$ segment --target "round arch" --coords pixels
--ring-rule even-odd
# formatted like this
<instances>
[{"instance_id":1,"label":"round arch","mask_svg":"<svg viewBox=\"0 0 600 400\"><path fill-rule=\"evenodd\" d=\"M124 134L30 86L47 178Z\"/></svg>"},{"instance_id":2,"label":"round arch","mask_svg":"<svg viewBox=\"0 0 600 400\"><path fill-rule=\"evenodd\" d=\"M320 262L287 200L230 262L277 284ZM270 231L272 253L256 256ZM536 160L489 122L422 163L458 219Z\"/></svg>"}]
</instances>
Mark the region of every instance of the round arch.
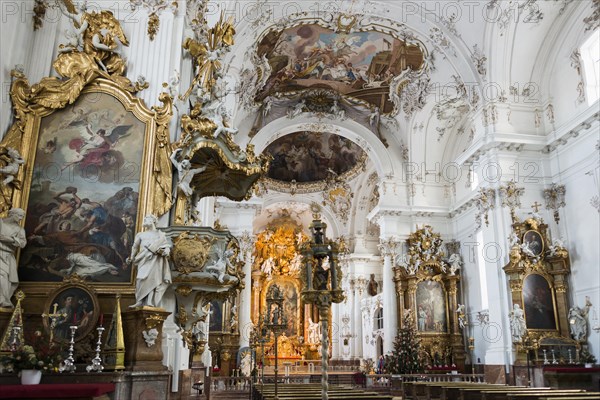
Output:
<instances>
[{"instance_id":1,"label":"round arch","mask_svg":"<svg viewBox=\"0 0 600 400\"><path fill-rule=\"evenodd\" d=\"M305 204L310 213L310 204L313 202L321 202L316 196L307 195L302 197L298 196L291 198L289 194L282 193L275 195L271 195L264 198L263 209L279 205L283 208L288 208L291 199L296 203ZM326 231L326 235L329 239L333 239L342 235L343 230L338 218L326 207L322 207L321 212L321 219L327 224L329 235ZM266 224L262 224L254 227L255 233L265 228Z\"/></svg>"}]
</instances>

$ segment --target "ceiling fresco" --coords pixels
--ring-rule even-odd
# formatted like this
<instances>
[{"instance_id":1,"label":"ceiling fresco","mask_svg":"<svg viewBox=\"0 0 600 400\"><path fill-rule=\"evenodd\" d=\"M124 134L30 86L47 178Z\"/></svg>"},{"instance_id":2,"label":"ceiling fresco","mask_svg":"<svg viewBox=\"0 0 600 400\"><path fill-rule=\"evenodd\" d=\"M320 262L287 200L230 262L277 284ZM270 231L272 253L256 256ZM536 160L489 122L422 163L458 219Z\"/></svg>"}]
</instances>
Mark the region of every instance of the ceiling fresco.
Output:
<instances>
[{"instance_id":1,"label":"ceiling fresco","mask_svg":"<svg viewBox=\"0 0 600 400\"><path fill-rule=\"evenodd\" d=\"M342 94L366 101L386 113L393 111L393 104L388 100L389 87L394 77L409 68L417 70L424 65L424 52L418 45L409 45L389 34L376 31L345 33L338 33L315 24L307 24L290 28L277 32L271 31L261 40L257 49L259 57L266 56L272 69L271 74L257 98L260 101L272 93L318 87L333 89Z\"/></svg>"},{"instance_id":2,"label":"ceiling fresco","mask_svg":"<svg viewBox=\"0 0 600 400\"><path fill-rule=\"evenodd\" d=\"M329 133L296 132L280 138L269 145L265 151L273 156L267 176L271 179L283 182L313 183L349 173L364 165L366 158L366 153L357 145L348 139L338 135Z\"/></svg>"}]
</instances>

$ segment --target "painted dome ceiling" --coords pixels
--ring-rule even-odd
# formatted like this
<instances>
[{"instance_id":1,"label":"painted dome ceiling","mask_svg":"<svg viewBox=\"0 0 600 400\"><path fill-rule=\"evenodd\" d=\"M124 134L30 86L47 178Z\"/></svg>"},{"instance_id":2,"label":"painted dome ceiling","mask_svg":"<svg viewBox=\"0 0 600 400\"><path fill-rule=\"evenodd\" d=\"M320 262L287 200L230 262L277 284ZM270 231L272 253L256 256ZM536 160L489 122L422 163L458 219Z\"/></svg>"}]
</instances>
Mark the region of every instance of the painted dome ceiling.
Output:
<instances>
[{"instance_id":1,"label":"painted dome ceiling","mask_svg":"<svg viewBox=\"0 0 600 400\"><path fill-rule=\"evenodd\" d=\"M348 139L332 133L316 132L307 132L303 131L286 135L273 142L264 150L273 157L267 176L271 180L283 183L290 183L294 181L300 184L313 184L340 176L347 179L352 177L364 166L367 157L365 152L357 145Z\"/></svg>"},{"instance_id":2,"label":"painted dome ceiling","mask_svg":"<svg viewBox=\"0 0 600 400\"><path fill-rule=\"evenodd\" d=\"M390 82L407 69L420 70L424 63L424 53L420 46L406 43L390 34L373 30L348 33L338 33L316 24L304 24L279 31L271 31L260 41L257 51L259 57L267 57L271 69L271 73L265 85L257 97L259 101L273 93L299 90L318 87L334 90L341 94L365 101L373 106L379 107L386 113L392 111L393 105L388 98Z\"/></svg>"}]
</instances>

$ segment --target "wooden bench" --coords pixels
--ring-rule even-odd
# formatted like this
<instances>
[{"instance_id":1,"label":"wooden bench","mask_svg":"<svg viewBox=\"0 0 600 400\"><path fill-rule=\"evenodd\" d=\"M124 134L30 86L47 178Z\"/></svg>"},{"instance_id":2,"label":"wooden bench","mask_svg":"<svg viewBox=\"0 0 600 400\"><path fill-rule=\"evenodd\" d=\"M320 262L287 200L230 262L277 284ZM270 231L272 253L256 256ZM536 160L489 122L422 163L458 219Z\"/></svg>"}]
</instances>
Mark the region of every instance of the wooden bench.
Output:
<instances>
[{"instance_id":1,"label":"wooden bench","mask_svg":"<svg viewBox=\"0 0 600 400\"><path fill-rule=\"evenodd\" d=\"M506 385L491 384L472 382L406 382L405 390L403 393L403 399L437 399L448 398L446 392L450 389L456 389L456 393L458 393L458 389L463 388L478 388L483 389L498 386L506 389Z\"/></svg>"},{"instance_id":2,"label":"wooden bench","mask_svg":"<svg viewBox=\"0 0 600 400\"><path fill-rule=\"evenodd\" d=\"M291 385L278 385L277 396L279 400L312 400L321 399L321 389L320 385L302 384L293 384ZM341 386L334 386L329 388L328 393L329 399L334 400L392 400L392 396L382 395L376 392L368 392ZM275 398L275 386L272 384L256 387L255 390L256 398L263 400L270 400Z\"/></svg>"},{"instance_id":3,"label":"wooden bench","mask_svg":"<svg viewBox=\"0 0 600 400\"><path fill-rule=\"evenodd\" d=\"M576 400L580 399L585 400L600 400L600 394L596 393L581 393L579 394L572 394L568 396L550 397L540 397L540 399L538 400Z\"/></svg>"},{"instance_id":4,"label":"wooden bench","mask_svg":"<svg viewBox=\"0 0 600 400\"><path fill-rule=\"evenodd\" d=\"M552 399L567 396L578 396L581 398L587 398L587 392L583 390L573 389L565 390L559 389L555 389L547 393L538 392L538 393L533 392L527 393L511 393L507 395L506 400L538 400L542 396ZM596 392L595 395L599 395Z\"/></svg>"}]
</instances>

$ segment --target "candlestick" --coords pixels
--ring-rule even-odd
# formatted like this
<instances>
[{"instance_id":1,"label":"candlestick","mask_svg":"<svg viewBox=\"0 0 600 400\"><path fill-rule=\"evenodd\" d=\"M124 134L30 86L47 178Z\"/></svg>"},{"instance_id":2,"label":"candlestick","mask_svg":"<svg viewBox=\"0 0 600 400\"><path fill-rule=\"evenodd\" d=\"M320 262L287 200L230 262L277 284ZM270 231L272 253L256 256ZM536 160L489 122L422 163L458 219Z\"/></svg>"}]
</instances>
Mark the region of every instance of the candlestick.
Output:
<instances>
[{"instance_id":1,"label":"candlestick","mask_svg":"<svg viewBox=\"0 0 600 400\"><path fill-rule=\"evenodd\" d=\"M553 349L551 350L552 356L552 364L558 364L558 362L555 356L555 350Z\"/></svg>"},{"instance_id":2,"label":"candlestick","mask_svg":"<svg viewBox=\"0 0 600 400\"><path fill-rule=\"evenodd\" d=\"M568 349L569 364L574 364L574 360L572 358L571 349Z\"/></svg>"},{"instance_id":3,"label":"candlestick","mask_svg":"<svg viewBox=\"0 0 600 400\"><path fill-rule=\"evenodd\" d=\"M72 373L75 372L76 368L74 361L73 355L74 347L74 339L75 333L78 328L75 324L70 326L71 333L71 337L69 351L69 356L59 368L59 372L67 371Z\"/></svg>"},{"instance_id":4,"label":"candlestick","mask_svg":"<svg viewBox=\"0 0 600 400\"><path fill-rule=\"evenodd\" d=\"M549 364L549 361L547 357L547 350L545 349L543 350L544 358L543 362L545 365Z\"/></svg>"},{"instance_id":5,"label":"candlestick","mask_svg":"<svg viewBox=\"0 0 600 400\"><path fill-rule=\"evenodd\" d=\"M100 372L104 369L100 355L101 349L101 345L102 341L101 340L102 334L105 328L101 326L97 327L98 334L98 338L96 350L96 355L92 360L91 364L86 367L86 371L89 372L93 371Z\"/></svg>"},{"instance_id":6,"label":"candlestick","mask_svg":"<svg viewBox=\"0 0 600 400\"><path fill-rule=\"evenodd\" d=\"M103 314L100 314L100 320L99 325L102 326L103 326Z\"/></svg>"}]
</instances>

